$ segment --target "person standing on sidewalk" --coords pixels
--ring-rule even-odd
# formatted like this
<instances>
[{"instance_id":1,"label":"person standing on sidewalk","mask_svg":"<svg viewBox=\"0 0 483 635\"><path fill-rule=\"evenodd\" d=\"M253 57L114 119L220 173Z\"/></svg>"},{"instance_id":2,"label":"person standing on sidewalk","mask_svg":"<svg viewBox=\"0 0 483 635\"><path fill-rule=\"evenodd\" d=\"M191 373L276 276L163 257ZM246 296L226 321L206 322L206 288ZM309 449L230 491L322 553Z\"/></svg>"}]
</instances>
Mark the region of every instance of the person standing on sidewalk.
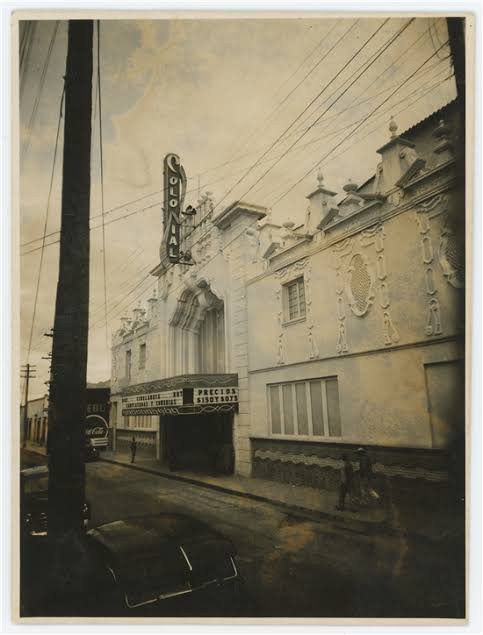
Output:
<instances>
[{"instance_id":1,"label":"person standing on sidewalk","mask_svg":"<svg viewBox=\"0 0 483 635\"><path fill-rule=\"evenodd\" d=\"M370 502L371 497L377 500L379 496L376 491L372 488L372 477L373 477L371 460L364 447L359 447L357 451L359 468L358 472L360 489L361 500L365 502Z\"/></svg>"},{"instance_id":2,"label":"person standing on sidewalk","mask_svg":"<svg viewBox=\"0 0 483 635\"><path fill-rule=\"evenodd\" d=\"M345 511L345 499L348 494L353 499L354 485L354 474L352 464L345 453L342 457L343 465L341 472L341 480L339 488L339 501L336 510Z\"/></svg>"},{"instance_id":3,"label":"person standing on sidewalk","mask_svg":"<svg viewBox=\"0 0 483 635\"><path fill-rule=\"evenodd\" d=\"M136 454L137 448L137 444L134 434L132 437L131 445L130 443L131 455L131 463L134 463L135 461Z\"/></svg>"}]
</instances>

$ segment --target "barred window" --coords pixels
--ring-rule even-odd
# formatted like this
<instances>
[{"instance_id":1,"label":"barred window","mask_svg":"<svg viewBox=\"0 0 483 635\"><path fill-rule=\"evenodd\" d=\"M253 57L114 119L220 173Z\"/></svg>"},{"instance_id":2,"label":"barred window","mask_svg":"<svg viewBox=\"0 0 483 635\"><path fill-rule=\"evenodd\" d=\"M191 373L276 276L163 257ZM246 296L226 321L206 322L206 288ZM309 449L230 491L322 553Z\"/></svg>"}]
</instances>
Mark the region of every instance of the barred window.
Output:
<instances>
[{"instance_id":1,"label":"barred window","mask_svg":"<svg viewBox=\"0 0 483 635\"><path fill-rule=\"evenodd\" d=\"M306 313L305 292L304 281L303 276L285 285L284 286L284 317L285 321L290 321L306 317Z\"/></svg>"},{"instance_id":2,"label":"barred window","mask_svg":"<svg viewBox=\"0 0 483 635\"><path fill-rule=\"evenodd\" d=\"M131 350L127 350L129 351L126 351L125 364L125 376L128 381L130 381L131 377Z\"/></svg>"},{"instance_id":3,"label":"barred window","mask_svg":"<svg viewBox=\"0 0 483 635\"><path fill-rule=\"evenodd\" d=\"M342 433L339 403L338 380L334 377L279 384L267 385L268 394L270 429L272 435L289 435L309 437L341 437Z\"/></svg>"},{"instance_id":4,"label":"barred window","mask_svg":"<svg viewBox=\"0 0 483 635\"><path fill-rule=\"evenodd\" d=\"M146 365L146 344L144 343L140 345L139 352L139 368L141 369L145 369Z\"/></svg>"}]
</instances>

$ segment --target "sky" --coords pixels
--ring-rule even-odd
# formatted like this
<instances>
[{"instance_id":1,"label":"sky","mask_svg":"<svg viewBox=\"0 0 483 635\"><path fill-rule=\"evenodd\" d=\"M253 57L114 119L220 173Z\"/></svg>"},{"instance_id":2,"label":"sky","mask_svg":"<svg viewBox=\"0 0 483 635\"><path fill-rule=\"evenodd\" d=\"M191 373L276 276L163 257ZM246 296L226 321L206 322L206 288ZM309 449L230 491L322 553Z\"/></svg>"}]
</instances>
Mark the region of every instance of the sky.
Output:
<instances>
[{"instance_id":1,"label":"sky","mask_svg":"<svg viewBox=\"0 0 483 635\"><path fill-rule=\"evenodd\" d=\"M388 122L393 114L399 134L456 97L444 18L395 18L321 19L237 19L113 20L100 22L100 56L97 64L97 30L94 35L93 121L91 178L91 261L88 381L96 382L110 378L109 342L122 317L151 295L157 279L144 277L158 262L161 236L162 168L164 156L171 151L180 156L188 177L187 204L196 205L199 192L212 192L219 213L235 199L266 206L275 222L303 221L307 203L306 196L316 188L319 168L323 174L326 187L341 194L349 178L360 184L373 174L378 161L377 149L389 139ZM30 388L32 398L45 394L51 339L43 335L53 326L58 267L58 232L60 224L62 125L61 121L57 160L52 167L67 48L67 21L36 22L30 52L22 67L20 105L21 364L36 364L37 376ZM105 329L100 164L99 116L102 122L108 329ZM96 88L98 65L101 79L101 112ZM45 228L45 248L41 248Z\"/></svg>"}]
</instances>

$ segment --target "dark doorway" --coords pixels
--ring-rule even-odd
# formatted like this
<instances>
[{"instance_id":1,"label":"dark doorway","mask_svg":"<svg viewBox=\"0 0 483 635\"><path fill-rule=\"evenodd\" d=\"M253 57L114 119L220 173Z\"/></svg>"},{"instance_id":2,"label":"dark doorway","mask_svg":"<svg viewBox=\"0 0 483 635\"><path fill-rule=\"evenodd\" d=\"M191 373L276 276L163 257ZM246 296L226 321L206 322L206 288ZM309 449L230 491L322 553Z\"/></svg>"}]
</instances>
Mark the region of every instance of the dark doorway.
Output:
<instances>
[{"instance_id":1,"label":"dark doorway","mask_svg":"<svg viewBox=\"0 0 483 635\"><path fill-rule=\"evenodd\" d=\"M234 469L233 430L233 414L200 415L183 415L167 417L161 417L161 421L163 430L164 452L160 454L171 470L186 470L214 474L232 474Z\"/></svg>"}]
</instances>

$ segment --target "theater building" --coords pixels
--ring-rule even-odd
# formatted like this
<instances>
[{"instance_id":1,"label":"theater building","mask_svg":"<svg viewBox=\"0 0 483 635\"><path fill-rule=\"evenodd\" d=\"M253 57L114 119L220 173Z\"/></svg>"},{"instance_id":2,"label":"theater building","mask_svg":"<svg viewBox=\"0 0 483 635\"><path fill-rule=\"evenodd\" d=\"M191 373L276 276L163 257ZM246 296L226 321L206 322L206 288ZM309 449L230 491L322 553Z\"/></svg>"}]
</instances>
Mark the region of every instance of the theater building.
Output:
<instances>
[{"instance_id":1,"label":"theater building","mask_svg":"<svg viewBox=\"0 0 483 635\"><path fill-rule=\"evenodd\" d=\"M348 179L337 204L336 194L319 174L314 191L309 193L304 225L274 224L264 208L239 201L223 210L216 209L208 194L199 202L195 215L185 216L182 246L196 264L172 264L164 257L153 273L158 285L146 309L137 308L114 336L112 352L112 412L118 449L126 448L133 433L152 456L176 468L231 470L231 453L234 472L306 485L335 487L341 454L363 445L370 450L376 474L383 478L444 482L448 476L448 450L464 435L464 206L455 193L454 139L461 135L454 102L401 134L391 120L387 142L378 150L379 160L374 175L361 186Z\"/></svg>"}]
</instances>

